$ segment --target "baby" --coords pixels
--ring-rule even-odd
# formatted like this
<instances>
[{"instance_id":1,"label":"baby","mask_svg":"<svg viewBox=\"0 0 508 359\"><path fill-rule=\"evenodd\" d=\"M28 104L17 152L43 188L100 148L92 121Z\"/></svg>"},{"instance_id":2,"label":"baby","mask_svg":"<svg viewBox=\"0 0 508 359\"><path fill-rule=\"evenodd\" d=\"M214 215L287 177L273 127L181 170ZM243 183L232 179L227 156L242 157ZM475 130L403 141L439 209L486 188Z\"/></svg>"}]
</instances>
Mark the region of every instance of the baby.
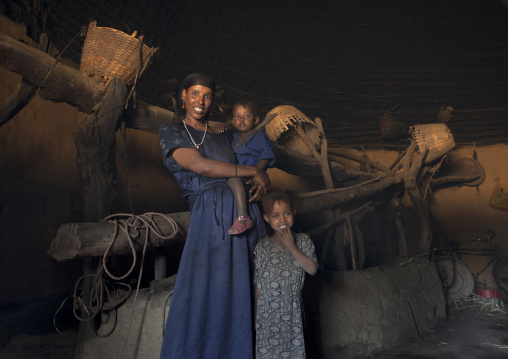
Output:
<instances>
[{"instance_id":1,"label":"baby","mask_svg":"<svg viewBox=\"0 0 508 359\"><path fill-rule=\"evenodd\" d=\"M252 101L246 100L236 102L233 108L233 114L232 123L237 131L233 136L233 142L232 147L235 154L240 165L254 166L265 171L267 167L273 166L275 159L271 142L263 129L257 130L254 128L260 121L257 111L257 105ZM253 223L248 214L247 207L247 197L244 185L240 178L229 178L228 183L233 193L238 210L238 216L229 230L227 234L234 235L241 234L253 226Z\"/></svg>"}]
</instances>

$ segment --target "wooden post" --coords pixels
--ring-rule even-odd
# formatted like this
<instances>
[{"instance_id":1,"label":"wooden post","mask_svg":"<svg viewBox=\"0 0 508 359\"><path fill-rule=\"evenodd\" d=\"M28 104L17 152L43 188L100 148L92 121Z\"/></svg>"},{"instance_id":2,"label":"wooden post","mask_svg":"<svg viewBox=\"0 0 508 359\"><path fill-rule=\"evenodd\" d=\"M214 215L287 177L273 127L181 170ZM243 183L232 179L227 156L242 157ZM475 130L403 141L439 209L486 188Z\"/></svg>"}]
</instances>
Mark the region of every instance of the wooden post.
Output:
<instances>
[{"instance_id":1,"label":"wooden post","mask_svg":"<svg viewBox=\"0 0 508 359\"><path fill-rule=\"evenodd\" d=\"M82 184L84 189L84 200L83 217L85 222L98 221L111 214L111 208L115 193L115 184L117 175L115 158L116 144L115 135L118 121L122 113L127 96L127 89L125 84L122 80L114 78L110 83L102 102L94 108L93 114L78 113L78 128L75 138L77 150L77 162ZM89 323L94 330L93 320L91 323L80 321L75 355L76 359L81 358L81 348L86 338L88 332L86 328ZM83 282L83 303L90 304L90 293L92 277L88 277ZM92 262L93 258L84 258L84 274L94 273L97 264Z\"/></svg>"}]
</instances>

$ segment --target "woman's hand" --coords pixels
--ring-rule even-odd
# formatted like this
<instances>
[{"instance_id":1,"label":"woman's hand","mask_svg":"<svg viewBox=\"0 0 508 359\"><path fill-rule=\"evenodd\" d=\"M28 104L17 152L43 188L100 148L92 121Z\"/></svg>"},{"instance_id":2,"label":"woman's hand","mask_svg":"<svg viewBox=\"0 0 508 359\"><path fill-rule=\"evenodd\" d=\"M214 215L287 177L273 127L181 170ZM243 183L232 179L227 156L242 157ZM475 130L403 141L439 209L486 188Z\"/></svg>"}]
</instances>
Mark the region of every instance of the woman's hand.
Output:
<instances>
[{"instance_id":1,"label":"woman's hand","mask_svg":"<svg viewBox=\"0 0 508 359\"><path fill-rule=\"evenodd\" d=\"M226 132L227 128L224 124L219 124L221 123L217 124L216 124L213 129L217 132L220 133Z\"/></svg>"},{"instance_id":2,"label":"woman's hand","mask_svg":"<svg viewBox=\"0 0 508 359\"><path fill-rule=\"evenodd\" d=\"M249 202L257 201L267 192L269 187L271 183L268 175L265 171L257 169L256 175L253 176L250 181L251 185L251 189L248 191L251 195Z\"/></svg>"}]
</instances>

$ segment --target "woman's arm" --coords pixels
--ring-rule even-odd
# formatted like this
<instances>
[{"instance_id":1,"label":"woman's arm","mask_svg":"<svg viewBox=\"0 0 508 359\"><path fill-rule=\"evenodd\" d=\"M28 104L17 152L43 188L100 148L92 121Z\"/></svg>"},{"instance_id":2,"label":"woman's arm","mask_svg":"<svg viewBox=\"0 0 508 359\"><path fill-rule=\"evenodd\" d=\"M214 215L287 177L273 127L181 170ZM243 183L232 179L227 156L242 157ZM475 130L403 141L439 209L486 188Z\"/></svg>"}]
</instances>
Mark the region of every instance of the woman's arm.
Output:
<instances>
[{"instance_id":1,"label":"woman's arm","mask_svg":"<svg viewBox=\"0 0 508 359\"><path fill-rule=\"evenodd\" d=\"M180 147L173 150L170 154L179 165L184 168L202 176L217 178L244 177L251 177L257 186L252 190L253 194L249 201L254 201L262 197L266 192L270 184L269 176L264 171L252 166L244 166L220 161L203 157L196 149L190 148Z\"/></svg>"}]
</instances>

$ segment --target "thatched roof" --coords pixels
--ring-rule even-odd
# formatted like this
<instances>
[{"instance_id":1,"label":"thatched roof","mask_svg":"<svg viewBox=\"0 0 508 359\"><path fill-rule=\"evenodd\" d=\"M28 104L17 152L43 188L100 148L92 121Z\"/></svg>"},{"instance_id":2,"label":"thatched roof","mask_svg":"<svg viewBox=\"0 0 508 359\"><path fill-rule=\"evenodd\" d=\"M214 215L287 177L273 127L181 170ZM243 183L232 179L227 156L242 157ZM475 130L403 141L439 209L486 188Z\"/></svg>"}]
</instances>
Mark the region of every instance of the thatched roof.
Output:
<instances>
[{"instance_id":1,"label":"thatched roof","mask_svg":"<svg viewBox=\"0 0 508 359\"><path fill-rule=\"evenodd\" d=\"M392 116L406 126L436 122L439 110L444 105L453 107L453 117L448 124L458 144L508 143L508 7L501 1L467 0L441 0L409 1L405 0L251 1L216 0L160 1L151 0L121 1L80 0L74 1L42 0L38 8L31 8L10 0L5 2L7 16L27 22L30 34L35 40L44 29L60 51L70 44L63 55L79 62L84 37L73 39L82 27L96 19L98 26L111 27L130 34L135 30L144 37L144 44L160 48L158 54L138 85L138 97L156 105L171 106L168 96L171 79L182 80L186 74L198 71L210 74L224 91L225 116L229 115L228 108L237 99L247 97L255 99L264 113L279 105L293 105L310 118L321 117L330 144L335 145L397 148L407 146L407 137L394 141L383 140L380 135L379 119L383 112L395 107Z\"/></svg>"}]
</instances>

